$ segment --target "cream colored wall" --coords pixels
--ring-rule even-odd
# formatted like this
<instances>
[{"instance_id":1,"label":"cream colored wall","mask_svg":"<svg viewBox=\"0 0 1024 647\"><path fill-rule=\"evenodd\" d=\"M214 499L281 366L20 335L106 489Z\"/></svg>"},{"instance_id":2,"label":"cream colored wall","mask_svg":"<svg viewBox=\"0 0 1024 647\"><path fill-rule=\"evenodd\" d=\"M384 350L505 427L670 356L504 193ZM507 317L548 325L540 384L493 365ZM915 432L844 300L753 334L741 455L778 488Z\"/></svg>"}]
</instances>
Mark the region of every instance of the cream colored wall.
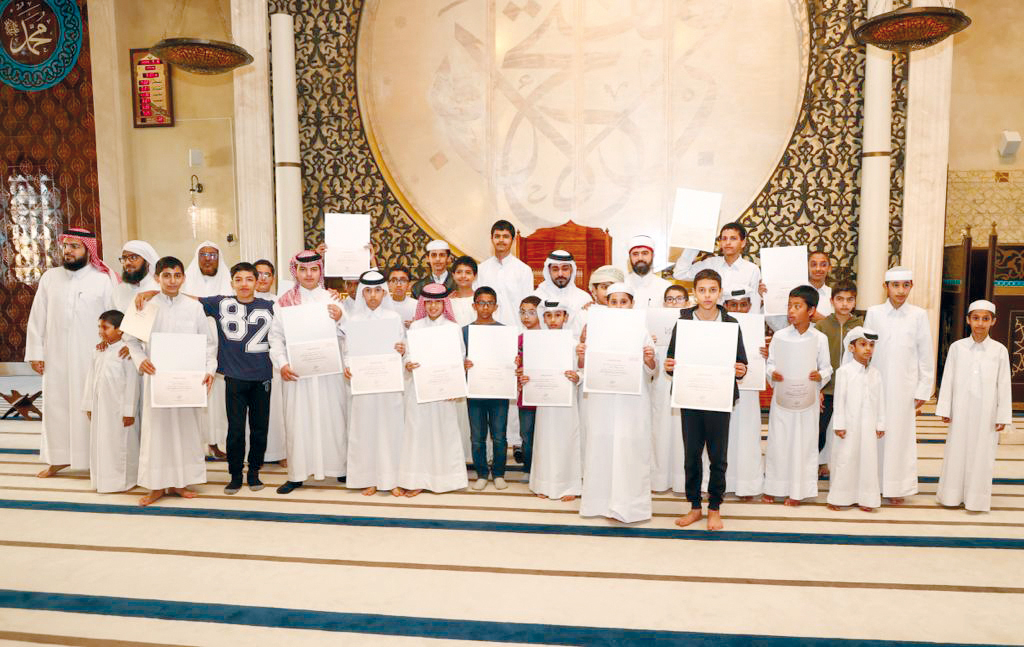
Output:
<instances>
[{"instance_id":1,"label":"cream colored wall","mask_svg":"<svg viewBox=\"0 0 1024 647\"><path fill-rule=\"evenodd\" d=\"M128 56L129 49L147 47L164 38L178 35L227 40L215 0L189 0L181 18L175 15L175 0L113 0L116 36L117 90L123 94L129 113L123 116L121 153L125 161L123 201L127 236L147 240L163 255L175 255L188 264L199 241L210 239L221 245L225 262L229 264L238 261L233 135L233 98L232 75L196 75L176 69L172 72L175 125L170 128L132 128L130 122L131 73ZM194 172L206 189L198 198L200 208L212 209L212 227L199 231L194 239L186 212L189 205L189 179ZM187 151L191 148L201 149L204 155L203 166L197 169L189 169ZM97 140L115 134L102 131L97 123ZM229 20L228 2L221 0L225 20ZM104 109L101 97L96 96L96 113ZM102 44L94 42L94 47L110 47L109 41ZM235 236L235 242L227 243L228 234Z\"/></svg>"},{"instance_id":2,"label":"cream colored wall","mask_svg":"<svg viewBox=\"0 0 1024 647\"><path fill-rule=\"evenodd\" d=\"M997 221L1000 240L1007 242L1024 242L1024 149L1012 158L1000 158L996 149L1002 130L1024 131L1024 68L1019 64L1024 58L1024 42L1015 31L1024 21L1024 1L957 0L957 7L971 17L972 25L955 38L951 106L949 164L945 236L947 244L958 243L965 225L971 225L976 239L987 236L993 221Z\"/></svg>"}]
</instances>

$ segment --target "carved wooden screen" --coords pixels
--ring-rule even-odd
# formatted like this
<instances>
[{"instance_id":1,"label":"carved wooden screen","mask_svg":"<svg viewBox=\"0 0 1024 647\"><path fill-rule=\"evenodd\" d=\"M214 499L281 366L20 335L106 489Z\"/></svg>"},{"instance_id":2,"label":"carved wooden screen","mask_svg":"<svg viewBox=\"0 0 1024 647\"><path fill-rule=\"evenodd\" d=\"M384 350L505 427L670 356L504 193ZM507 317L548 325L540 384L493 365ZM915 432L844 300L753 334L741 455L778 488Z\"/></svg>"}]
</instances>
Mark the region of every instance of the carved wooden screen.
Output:
<instances>
[{"instance_id":1,"label":"carved wooden screen","mask_svg":"<svg viewBox=\"0 0 1024 647\"><path fill-rule=\"evenodd\" d=\"M550 252L557 249L565 250L573 254L578 269L575 282L579 288L587 290L587 280L591 272L598 267L611 263L612 239L606 230L578 225L570 220L564 224L556 227L539 229L529 236L519 239L519 258L533 269L535 285L543 280L544 261Z\"/></svg>"}]
</instances>

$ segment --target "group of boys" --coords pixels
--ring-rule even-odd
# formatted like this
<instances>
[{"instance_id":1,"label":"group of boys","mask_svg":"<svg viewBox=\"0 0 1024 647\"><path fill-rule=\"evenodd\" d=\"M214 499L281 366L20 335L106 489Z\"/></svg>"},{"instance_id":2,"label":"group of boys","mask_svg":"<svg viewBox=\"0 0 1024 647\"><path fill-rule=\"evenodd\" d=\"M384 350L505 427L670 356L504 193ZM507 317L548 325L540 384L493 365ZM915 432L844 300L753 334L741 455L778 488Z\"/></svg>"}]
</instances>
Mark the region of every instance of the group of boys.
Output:
<instances>
[{"instance_id":1,"label":"group of boys","mask_svg":"<svg viewBox=\"0 0 1024 647\"><path fill-rule=\"evenodd\" d=\"M44 274L30 316L26 357L44 377L43 461L50 465L39 476L51 476L65 467L89 468L94 487L101 492L148 488L139 504L149 505L168 493L192 498L192 486L206 482L206 455L225 447L230 477L225 493L239 492L244 476L249 488L258 491L269 440L289 474L277 493L288 494L310 479L334 478L369 495L382 490L400 497L469 487L465 459L471 454L477 490L506 488L507 427L519 430L513 442L536 495L570 501L579 496L581 514L634 522L651 518L651 491L683 490L692 510L675 522L686 527L703 517L702 491L709 493L708 529L722 529L720 507L726 493L795 505L818 494L818 479L831 469L828 507L878 508L883 496L896 505L917 492L915 413L933 391L930 335L925 311L906 302L914 279L904 267L886 272L886 302L870 308L864 321L855 314L856 288L852 283L824 284L830 269L828 254L816 250L809 258L809 284L790 292L785 324L769 317L770 343L759 349L775 391L805 381L814 394L803 407L774 397L769 414L767 447L762 461L760 412L756 391L734 389L732 413L670 408L671 376L677 364L675 331L666 348L647 335L640 352L645 380L640 395L577 391L585 370L587 322L595 308L673 307L682 319L735 323L734 312L759 312L764 288L757 265L742 257L747 232L738 222L723 226L718 241L723 254L694 263L696 252L687 249L676 263L674 278L693 281L692 306L686 289L655 275L653 239L639 235L630 242L628 273L607 265L591 273L588 293L575 285L576 265L571 253L556 249L545 261L542 283L534 289L531 270L511 253L517 232L506 220L490 229L494 256L480 264L463 262L457 285L447 242L434 240L426 247L430 276L416 282L405 267L367 271L342 294L324 287L323 247L294 255L289 265L294 285L273 295L274 266L266 260L224 268L215 243L202 242L189 269L174 257L158 258L151 246L133 240L122 249L123 282L98 258L92 233L71 229L62 237L64 264ZM521 401L478 398L419 403L410 382L418 366L404 336L407 329L460 326L465 370L471 325L513 325L525 330L564 329L576 360L563 377L574 385L572 407L523 406ZM1009 364L1005 347L987 337L996 313L989 301L970 306L972 336L951 347L936 412L951 425L938 495L941 504L988 510L997 430L1009 423ZM156 372L147 343L119 331L123 313L151 301L157 310L152 330L205 336L208 408L160 408L151 406L152 377ZM347 331L350 322L395 320L407 387L399 393L352 394ZM299 376L289 363L289 336L280 316L283 308L320 303L335 330L345 367L341 375ZM806 375L782 374L790 344L814 346ZM471 286L473 319L457 324L451 296ZM83 320L99 321L101 343L88 358ZM738 335L734 378L743 379L750 360ZM519 386L531 380L522 363L524 334L519 334Z\"/></svg>"}]
</instances>

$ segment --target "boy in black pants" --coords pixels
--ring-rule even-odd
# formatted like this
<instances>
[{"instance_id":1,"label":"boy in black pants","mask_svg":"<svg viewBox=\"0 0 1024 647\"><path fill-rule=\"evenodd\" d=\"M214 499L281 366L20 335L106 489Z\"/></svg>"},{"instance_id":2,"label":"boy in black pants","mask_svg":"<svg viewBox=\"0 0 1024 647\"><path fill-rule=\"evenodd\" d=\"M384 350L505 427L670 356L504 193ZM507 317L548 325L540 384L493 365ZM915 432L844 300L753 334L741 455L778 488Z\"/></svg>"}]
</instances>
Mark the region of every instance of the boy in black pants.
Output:
<instances>
[{"instance_id":1,"label":"boy in black pants","mask_svg":"<svg viewBox=\"0 0 1024 647\"><path fill-rule=\"evenodd\" d=\"M691 511L674 522L682 528L702 519L701 481L702 477L702 454L706 446L710 464L708 530L719 530L723 528L719 509L725 493L728 443L730 412L682 409L682 422L685 458L684 464L686 496L691 505ZM697 307L681 310L680 319L737 323L718 303L721 292L721 277L715 270L703 269L695 276L693 293L697 301ZM747 369L747 360L741 335L738 331L735 370L736 379L743 378ZM675 364L676 334L673 330L664 365L667 373L672 375ZM740 396L734 380L733 402Z\"/></svg>"}]
</instances>

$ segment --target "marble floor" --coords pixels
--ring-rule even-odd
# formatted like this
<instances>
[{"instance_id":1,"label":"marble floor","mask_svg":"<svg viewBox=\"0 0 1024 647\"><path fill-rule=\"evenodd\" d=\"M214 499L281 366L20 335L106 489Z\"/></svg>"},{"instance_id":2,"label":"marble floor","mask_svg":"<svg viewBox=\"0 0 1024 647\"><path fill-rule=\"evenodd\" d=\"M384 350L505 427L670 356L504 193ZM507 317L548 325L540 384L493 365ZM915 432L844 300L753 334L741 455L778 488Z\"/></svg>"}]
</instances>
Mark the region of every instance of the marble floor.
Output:
<instances>
[{"instance_id":1,"label":"marble floor","mask_svg":"<svg viewBox=\"0 0 1024 647\"><path fill-rule=\"evenodd\" d=\"M823 496L798 508L726 500L724 533L677 529L671 521L688 507L675 493L655 494L653 520L631 525L578 517L576 504L542 500L530 495L520 473L510 472L511 488L397 499L384 493L369 497L326 481L280 497L272 489L286 478L276 465L265 470L265 490L225 496L226 464L208 463L209 482L195 500L166 499L146 510L135 506L140 492L101 495L90 491L87 474L71 472L48 480L38 479L38 423L0 420L0 644L109 645L411 645L469 641L511 644L612 645L646 644L876 645L900 642L963 644L1023 644L1024 633L1024 446L999 446L992 512L981 515L937 507L934 496L946 428L931 414L918 418L920 495L874 513L827 510Z\"/></svg>"}]
</instances>

